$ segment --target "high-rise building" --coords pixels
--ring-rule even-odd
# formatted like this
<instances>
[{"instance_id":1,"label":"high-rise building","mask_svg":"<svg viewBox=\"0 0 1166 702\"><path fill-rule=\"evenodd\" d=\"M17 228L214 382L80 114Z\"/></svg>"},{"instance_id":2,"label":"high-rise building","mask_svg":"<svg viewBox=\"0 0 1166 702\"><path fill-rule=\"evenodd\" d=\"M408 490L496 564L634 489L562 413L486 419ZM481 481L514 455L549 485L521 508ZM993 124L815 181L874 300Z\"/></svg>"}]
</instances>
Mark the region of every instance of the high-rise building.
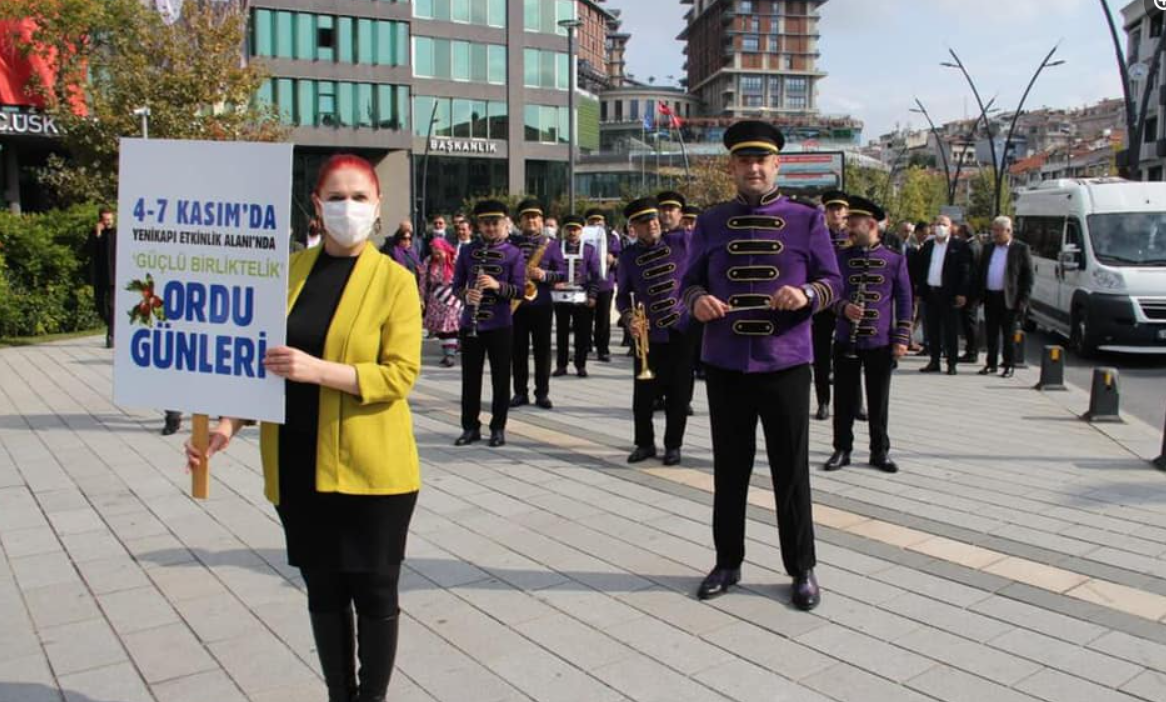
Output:
<instances>
[{"instance_id":1,"label":"high-rise building","mask_svg":"<svg viewBox=\"0 0 1166 702\"><path fill-rule=\"evenodd\" d=\"M549 199L567 191L569 62L567 32L559 23L582 13L580 55L604 64L605 47L592 23L605 26L609 16L591 0L412 0L252 0L249 54L265 63L272 75L259 96L276 106L296 145L293 195L301 215L311 210L308 195L320 164L333 153L349 150L364 155L376 165L383 187L382 219L390 228L413 212L448 213L460 208L466 198L500 191L525 192ZM577 102L581 150L598 148L598 101L583 96Z\"/></svg>"},{"instance_id":2,"label":"high-rise building","mask_svg":"<svg viewBox=\"0 0 1166 702\"><path fill-rule=\"evenodd\" d=\"M817 113L816 83L827 75L818 68L819 8L827 0L680 0L682 4L691 6L685 17L687 26L678 38L686 43L688 89L702 101L706 115L729 117L761 116L774 118Z\"/></svg>"}]
</instances>

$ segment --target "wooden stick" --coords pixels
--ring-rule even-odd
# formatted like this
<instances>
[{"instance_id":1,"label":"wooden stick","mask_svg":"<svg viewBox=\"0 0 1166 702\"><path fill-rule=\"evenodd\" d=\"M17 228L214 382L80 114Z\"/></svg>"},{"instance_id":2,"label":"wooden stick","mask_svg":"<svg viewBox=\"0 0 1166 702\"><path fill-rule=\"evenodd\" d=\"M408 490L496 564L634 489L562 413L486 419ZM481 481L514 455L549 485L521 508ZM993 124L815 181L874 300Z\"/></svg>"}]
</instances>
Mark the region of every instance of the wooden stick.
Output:
<instances>
[{"instance_id":1,"label":"wooden stick","mask_svg":"<svg viewBox=\"0 0 1166 702\"><path fill-rule=\"evenodd\" d=\"M209 446L209 416L204 414L195 414L192 418L192 445L204 455L199 467L192 472L192 481L191 496L197 499L207 499L209 495L209 461L204 457Z\"/></svg>"}]
</instances>

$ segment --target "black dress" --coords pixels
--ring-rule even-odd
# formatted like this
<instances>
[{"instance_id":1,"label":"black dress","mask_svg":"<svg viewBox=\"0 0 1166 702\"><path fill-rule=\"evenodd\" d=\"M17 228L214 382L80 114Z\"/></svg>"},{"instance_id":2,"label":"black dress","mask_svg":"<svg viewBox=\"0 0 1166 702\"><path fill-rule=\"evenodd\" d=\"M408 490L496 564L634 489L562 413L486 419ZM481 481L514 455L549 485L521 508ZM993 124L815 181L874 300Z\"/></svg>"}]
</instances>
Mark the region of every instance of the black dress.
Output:
<instances>
[{"instance_id":1,"label":"black dress","mask_svg":"<svg viewBox=\"0 0 1166 702\"><path fill-rule=\"evenodd\" d=\"M286 381L286 419L279 433L279 504L277 511L284 526L289 564L303 569L349 572L375 572L400 565L404 557L409 522L417 499L417 492L386 496L349 495L317 492L315 484L317 440L319 412L319 385ZM328 329L358 257L334 258L322 250L287 320L287 345L322 358Z\"/></svg>"}]
</instances>

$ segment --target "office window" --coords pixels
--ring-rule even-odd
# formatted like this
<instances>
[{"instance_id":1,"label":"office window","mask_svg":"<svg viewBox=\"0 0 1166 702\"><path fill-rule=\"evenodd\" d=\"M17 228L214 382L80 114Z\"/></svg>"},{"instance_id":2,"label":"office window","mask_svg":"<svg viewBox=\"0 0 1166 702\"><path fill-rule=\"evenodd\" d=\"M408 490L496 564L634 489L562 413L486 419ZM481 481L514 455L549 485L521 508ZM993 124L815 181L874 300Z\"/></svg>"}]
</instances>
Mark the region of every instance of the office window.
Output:
<instances>
[{"instance_id":1,"label":"office window","mask_svg":"<svg viewBox=\"0 0 1166 702\"><path fill-rule=\"evenodd\" d=\"M1145 122L1143 139L1144 143L1149 144L1153 143L1157 140L1158 124L1158 117L1150 117Z\"/></svg>"},{"instance_id":2,"label":"office window","mask_svg":"<svg viewBox=\"0 0 1166 702\"><path fill-rule=\"evenodd\" d=\"M488 66L487 79L489 83L499 85L506 85L507 63L507 51L505 46L497 45L488 45L488 55L487 60Z\"/></svg>"},{"instance_id":3,"label":"office window","mask_svg":"<svg viewBox=\"0 0 1166 702\"><path fill-rule=\"evenodd\" d=\"M317 38L316 39L316 53L315 58L320 61L331 62L335 60L335 17L327 15L319 15L316 19Z\"/></svg>"},{"instance_id":4,"label":"office window","mask_svg":"<svg viewBox=\"0 0 1166 702\"><path fill-rule=\"evenodd\" d=\"M540 52L536 49L525 48L524 51L524 87L539 87L540 83L539 72L539 60Z\"/></svg>"},{"instance_id":5,"label":"office window","mask_svg":"<svg viewBox=\"0 0 1166 702\"><path fill-rule=\"evenodd\" d=\"M507 140L509 137L508 131L509 127L508 104L505 102L488 102L488 138L496 140Z\"/></svg>"},{"instance_id":6,"label":"office window","mask_svg":"<svg viewBox=\"0 0 1166 702\"><path fill-rule=\"evenodd\" d=\"M349 127L357 126L356 104L356 96L355 85L351 82L344 81L337 84L337 95L336 99L337 107L337 113L340 126Z\"/></svg>"},{"instance_id":7,"label":"office window","mask_svg":"<svg viewBox=\"0 0 1166 702\"><path fill-rule=\"evenodd\" d=\"M624 121L623 104L623 100L616 100L614 103L614 122L620 122Z\"/></svg>"},{"instance_id":8,"label":"office window","mask_svg":"<svg viewBox=\"0 0 1166 702\"><path fill-rule=\"evenodd\" d=\"M275 51L274 40L274 13L270 10L260 10L254 11L253 20L252 54L259 56L273 56Z\"/></svg>"},{"instance_id":9,"label":"office window","mask_svg":"<svg viewBox=\"0 0 1166 702\"><path fill-rule=\"evenodd\" d=\"M282 78L275 81L275 102L276 108L282 122L286 124L293 124L295 116L295 95L294 82L292 79Z\"/></svg>"},{"instance_id":10,"label":"office window","mask_svg":"<svg viewBox=\"0 0 1166 702\"><path fill-rule=\"evenodd\" d=\"M570 140L570 110L567 108L556 108L558 121L558 131L559 143L567 144Z\"/></svg>"},{"instance_id":11,"label":"office window","mask_svg":"<svg viewBox=\"0 0 1166 702\"><path fill-rule=\"evenodd\" d=\"M526 105L524 108L524 140L528 142L538 142L540 139L540 107L536 105Z\"/></svg>"},{"instance_id":12,"label":"office window","mask_svg":"<svg viewBox=\"0 0 1166 702\"><path fill-rule=\"evenodd\" d=\"M469 81L471 77L470 72L471 61L470 54L470 43L461 41L453 41L451 44L452 55L451 64L451 72L450 76L453 80L460 81Z\"/></svg>"},{"instance_id":13,"label":"office window","mask_svg":"<svg viewBox=\"0 0 1166 702\"><path fill-rule=\"evenodd\" d=\"M750 0L740 0L738 7L738 12L744 14L751 14L754 10L754 3Z\"/></svg>"},{"instance_id":14,"label":"office window","mask_svg":"<svg viewBox=\"0 0 1166 702\"><path fill-rule=\"evenodd\" d=\"M608 113L609 115L608 107L609 103L605 100L601 102L600 109L600 121L604 123L608 121Z\"/></svg>"},{"instance_id":15,"label":"office window","mask_svg":"<svg viewBox=\"0 0 1166 702\"><path fill-rule=\"evenodd\" d=\"M470 80L479 84L488 82L488 73L489 69L488 60L488 46L484 44L474 44L470 46Z\"/></svg>"},{"instance_id":16,"label":"office window","mask_svg":"<svg viewBox=\"0 0 1166 702\"><path fill-rule=\"evenodd\" d=\"M760 50L759 39L758 35L744 35L742 38L742 51L747 52L755 53Z\"/></svg>"},{"instance_id":17,"label":"office window","mask_svg":"<svg viewBox=\"0 0 1166 702\"><path fill-rule=\"evenodd\" d=\"M316 88L318 123L322 126L339 126L337 114L336 92L335 83L331 81L317 81Z\"/></svg>"},{"instance_id":18,"label":"office window","mask_svg":"<svg viewBox=\"0 0 1166 702\"><path fill-rule=\"evenodd\" d=\"M452 101L452 136L456 138L470 138L472 135L472 105L470 100L456 99Z\"/></svg>"},{"instance_id":19,"label":"office window","mask_svg":"<svg viewBox=\"0 0 1166 702\"><path fill-rule=\"evenodd\" d=\"M564 53L554 53L556 64L556 78L555 87L560 90L569 90L570 86L570 58L568 54Z\"/></svg>"},{"instance_id":20,"label":"office window","mask_svg":"<svg viewBox=\"0 0 1166 702\"><path fill-rule=\"evenodd\" d=\"M539 55L540 65L540 78L539 87L550 88L556 87L556 72L557 62L555 52L540 51Z\"/></svg>"},{"instance_id":21,"label":"office window","mask_svg":"<svg viewBox=\"0 0 1166 702\"><path fill-rule=\"evenodd\" d=\"M780 108L782 105L782 86L780 77L772 76L768 78L769 106L775 108Z\"/></svg>"},{"instance_id":22,"label":"office window","mask_svg":"<svg viewBox=\"0 0 1166 702\"><path fill-rule=\"evenodd\" d=\"M295 39L294 56L298 59L314 59L317 39L316 16L309 13L295 13Z\"/></svg>"},{"instance_id":23,"label":"office window","mask_svg":"<svg viewBox=\"0 0 1166 702\"><path fill-rule=\"evenodd\" d=\"M763 91L763 77L759 75L742 75L740 78L740 89L743 94L761 96Z\"/></svg>"},{"instance_id":24,"label":"office window","mask_svg":"<svg viewBox=\"0 0 1166 702\"><path fill-rule=\"evenodd\" d=\"M506 28L506 0L488 0L488 13L487 24L493 27Z\"/></svg>"},{"instance_id":25,"label":"office window","mask_svg":"<svg viewBox=\"0 0 1166 702\"><path fill-rule=\"evenodd\" d=\"M338 17L336 24L337 46L337 61L344 63L354 63L355 53L354 18L348 17Z\"/></svg>"},{"instance_id":26,"label":"office window","mask_svg":"<svg viewBox=\"0 0 1166 702\"><path fill-rule=\"evenodd\" d=\"M357 22L357 50L356 54L357 62L361 64L372 65L375 61L376 46L373 39L374 33L374 20L361 18Z\"/></svg>"},{"instance_id":27,"label":"office window","mask_svg":"<svg viewBox=\"0 0 1166 702\"><path fill-rule=\"evenodd\" d=\"M552 106L540 106L540 140L545 143L556 143L559 139L559 125L557 117L557 108Z\"/></svg>"},{"instance_id":28,"label":"office window","mask_svg":"<svg viewBox=\"0 0 1166 702\"><path fill-rule=\"evenodd\" d=\"M435 40L429 37L418 37L413 38L414 55L413 58L414 72L414 76L430 78L436 77L436 70L434 52Z\"/></svg>"},{"instance_id":29,"label":"office window","mask_svg":"<svg viewBox=\"0 0 1166 702\"><path fill-rule=\"evenodd\" d=\"M376 126L380 128L395 129L401 129L400 119L399 102L396 95L398 89L394 86L381 84L376 86L376 109L377 121Z\"/></svg>"},{"instance_id":30,"label":"office window","mask_svg":"<svg viewBox=\"0 0 1166 702\"><path fill-rule=\"evenodd\" d=\"M747 19L747 27L748 31L756 33L760 31L760 20L756 17L752 17Z\"/></svg>"},{"instance_id":31,"label":"office window","mask_svg":"<svg viewBox=\"0 0 1166 702\"><path fill-rule=\"evenodd\" d=\"M633 121L639 121L640 117L640 101L634 99L629 102L630 108L629 120Z\"/></svg>"},{"instance_id":32,"label":"office window","mask_svg":"<svg viewBox=\"0 0 1166 702\"><path fill-rule=\"evenodd\" d=\"M470 22L476 25L483 26L487 26L489 22L489 0L472 0L470 8Z\"/></svg>"},{"instance_id":33,"label":"office window","mask_svg":"<svg viewBox=\"0 0 1166 702\"><path fill-rule=\"evenodd\" d=\"M434 19L434 0L414 0L413 5L413 16L417 18L428 19Z\"/></svg>"},{"instance_id":34,"label":"office window","mask_svg":"<svg viewBox=\"0 0 1166 702\"><path fill-rule=\"evenodd\" d=\"M569 68L569 55L559 52L544 51L526 48L524 52L524 83L526 87L550 89L568 90L570 77Z\"/></svg>"},{"instance_id":35,"label":"office window","mask_svg":"<svg viewBox=\"0 0 1166 702\"><path fill-rule=\"evenodd\" d=\"M561 35L566 37L566 30L558 26L559 21L575 18L574 0L524 0L524 31Z\"/></svg>"},{"instance_id":36,"label":"office window","mask_svg":"<svg viewBox=\"0 0 1166 702\"><path fill-rule=\"evenodd\" d=\"M762 107L764 103L763 96L759 95L743 95L742 98L743 105L746 107Z\"/></svg>"},{"instance_id":37,"label":"office window","mask_svg":"<svg viewBox=\"0 0 1166 702\"><path fill-rule=\"evenodd\" d=\"M297 87L296 105L297 111L295 122L301 126L317 126L317 111L316 82L309 80L299 80Z\"/></svg>"},{"instance_id":38,"label":"office window","mask_svg":"<svg viewBox=\"0 0 1166 702\"><path fill-rule=\"evenodd\" d=\"M456 22L468 23L471 21L470 0L452 0L451 5L451 12L450 20Z\"/></svg>"},{"instance_id":39,"label":"office window","mask_svg":"<svg viewBox=\"0 0 1166 702\"><path fill-rule=\"evenodd\" d=\"M269 105L274 103L274 85L272 79L265 79L257 91L256 98L256 102L267 104Z\"/></svg>"},{"instance_id":40,"label":"office window","mask_svg":"<svg viewBox=\"0 0 1166 702\"><path fill-rule=\"evenodd\" d=\"M375 119L373 96L373 84L369 83L356 83L356 124L360 127L372 127Z\"/></svg>"},{"instance_id":41,"label":"office window","mask_svg":"<svg viewBox=\"0 0 1166 702\"><path fill-rule=\"evenodd\" d=\"M294 13L285 11L276 11L275 38L275 56L282 58L294 58Z\"/></svg>"}]
</instances>

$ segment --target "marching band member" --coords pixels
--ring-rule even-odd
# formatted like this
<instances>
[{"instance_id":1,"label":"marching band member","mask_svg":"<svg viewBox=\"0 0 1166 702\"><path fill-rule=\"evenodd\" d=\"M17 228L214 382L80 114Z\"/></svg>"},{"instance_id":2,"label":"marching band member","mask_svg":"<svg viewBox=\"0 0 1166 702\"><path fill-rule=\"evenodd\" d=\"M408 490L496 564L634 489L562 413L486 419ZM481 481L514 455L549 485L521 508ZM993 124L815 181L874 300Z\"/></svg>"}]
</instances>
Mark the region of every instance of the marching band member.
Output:
<instances>
[{"instance_id":1,"label":"marching band member","mask_svg":"<svg viewBox=\"0 0 1166 702\"><path fill-rule=\"evenodd\" d=\"M458 447L481 441L480 405L485 360L489 358L492 380L492 402L489 445L496 448L505 444L505 429L509 407L508 394L511 368L512 332L511 301L522 298L525 281L525 263L521 252L508 242L507 207L496 199L480 200L473 212L482 239L464 247L455 267L454 289L462 292L466 305L461 319L462 369L461 421L463 432L454 444Z\"/></svg>"},{"instance_id":2,"label":"marching band member","mask_svg":"<svg viewBox=\"0 0 1166 702\"><path fill-rule=\"evenodd\" d=\"M572 214L563 219L563 238L560 244L561 258L567 271L567 279L555 285L557 289L551 296L578 295L580 299L567 302L555 302L557 361L554 377L566 376L569 358L571 333L573 329L575 344L574 363L578 377L587 378L586 361L591 342L593 311L597 304L598 287L600 279L600 267L597 251L593 245L581 241L584 219Z\"/></svg>"},{"instance_id":3,"label":"marching band member","mask_svg":"<svg viewBox=\"0 0 1166 702\"><path fill-rule=\"evenodd\" d=\"M516 408L529 404L529 359L531 346L534 350L535 384L535 401L538 407L548 410L554 408L549 396L549 385L551 370L551 341L554 310L550 293L553 285L565 280L565 267L558 242L544 234L544 212L539 202L532 198L519 203L517 214L522 234L511 235L510 242L522 252L526 266L526 293L535 292L534 299L524 299L514 312L513 375L515 393L509 407Z\"/></svg>"},{"instance_id":4,"label":"marching band member","mask_svg":"<svg viewBox=\"0 0 1166 702\"><path fill-rule=\"evenodd\" d=\"M664 465L677 465L681 460L681 451L687 420L687 410L690 400L693 345L687 334L689 315L680 302L680 282L686 259L686 237L681 231L663 235L657 202L654 198L642 198L629 204L624 212L637 241L620 252L616 305L622 321L629 329L637 347L633 404L635 423L634 449L627 459L629 463L637 463L657 455L652 417L654 399L661 394L667 397ZM651 370L655 377L648 378L646 370ZM647 355L647 366L642 362Z\"/></svg>"},{"instance_id":5,"label":"marching band member","mask_svg":"<svg viewBox=\"0 0 1166 702\"><path fill-rule=\"evenodd\" d=\"M813 571L816 561L808 462L811 343L811 315L833 304L841 285L837 261L821 211L780 195L776 181L784 138L778 128L761 121L741 121L729 128L723 136L739 196L702 214L693 233L683 295L684 303L706 327L702 358L705 362L714 458L714 498L713 527L717 558L715 567L703 581L696 595L703 600L723 594L740 581L740 570L745 554L745 507L756 448L756 426L759 418L765 432L784 566L793 579L792 603L805 611L818 605L821 594Z\"/></svg>"},{"instance_id":6,"label":"marching band member","mask_svg":"<svg viewBox=\"0 0 1166 702\"><path fill-rule=\"evenodd\" d=\"M844 294L834 306L837 316L834 363L836 406L834 418L834 453L825 464L825 471L835 471L849 464L853 443L853 426L860 400L863 376L869 401L870 464L888 473L898 472L897 464L888 457L890 443L887 430L891 376L897 360L906 354L911 332L913 306L911 286L905 258L882 245L878 224L885 216L881 207L863 198L851 196L848 225L852 244L840 254L839 265L843 276Z\"/></svg>"}]
</instances>

